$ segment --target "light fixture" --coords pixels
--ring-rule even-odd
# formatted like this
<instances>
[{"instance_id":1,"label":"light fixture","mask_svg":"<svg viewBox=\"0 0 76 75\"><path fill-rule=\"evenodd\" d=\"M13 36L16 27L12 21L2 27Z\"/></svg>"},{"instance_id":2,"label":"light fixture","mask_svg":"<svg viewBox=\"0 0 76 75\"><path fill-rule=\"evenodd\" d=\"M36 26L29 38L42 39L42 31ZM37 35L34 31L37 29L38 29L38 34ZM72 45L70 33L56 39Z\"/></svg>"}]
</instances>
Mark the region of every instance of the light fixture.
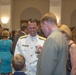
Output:
<instances>
[{"instance_id":1,"label":"light fixture","mask_svg":"<svg viewBox=\"0 0 76 75\"><path fill-rule=\"evenodd\" d=\"M3 24L7 24L9 20L7 17L3 17L2 16L1 21Z\"/></svg>"}]
</instances>

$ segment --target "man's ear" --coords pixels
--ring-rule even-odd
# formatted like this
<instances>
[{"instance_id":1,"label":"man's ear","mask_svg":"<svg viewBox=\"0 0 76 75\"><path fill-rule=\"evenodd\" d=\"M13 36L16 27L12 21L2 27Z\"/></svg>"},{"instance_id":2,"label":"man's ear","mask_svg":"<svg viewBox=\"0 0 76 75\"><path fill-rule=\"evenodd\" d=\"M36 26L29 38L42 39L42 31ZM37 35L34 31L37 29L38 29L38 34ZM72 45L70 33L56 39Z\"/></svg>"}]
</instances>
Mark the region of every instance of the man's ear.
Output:
<instances>
[{"instance_id":1,"label":"man's ear","mask_svg":"<svg viewBox=\"0 0 76 75\"><path fill-rule=\"evenodd\" d=\"M45 25L48 27L49 27L49 23L45 21L44 24Z\"/></svg>"},{"instance_id":2,"label":"man's ear","mask_svg":"<svg viewBox=\"0 0 76 75\"><path fill-rule=\"evenodd\" d=\"M37 31L40 29L39 24L37 27Z\"/></svg>"}]
</instances>

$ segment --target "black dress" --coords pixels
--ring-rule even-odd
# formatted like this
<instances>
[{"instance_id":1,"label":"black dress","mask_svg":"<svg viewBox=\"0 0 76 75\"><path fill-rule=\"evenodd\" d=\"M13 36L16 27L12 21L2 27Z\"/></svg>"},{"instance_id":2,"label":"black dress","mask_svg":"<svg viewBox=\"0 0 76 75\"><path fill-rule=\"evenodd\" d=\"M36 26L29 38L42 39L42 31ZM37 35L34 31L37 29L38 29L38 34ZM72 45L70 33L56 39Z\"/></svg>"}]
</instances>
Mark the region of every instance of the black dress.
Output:
<instances>
[{"instance_id":1,"label":"black dress","mask_svg":"<svg viewBox=\"0 0 76 75\"><path fill-rule=\"evenodd\" d=\"M71 75L70 74L72 68L71 63L71 59L70 52L68 52L68 54L67 65L66 64L67 68L67 75ZM70 49L71 45L75 42L72 42L72 43L68 45L68 49Z\"/></svg>"}]
</instances>

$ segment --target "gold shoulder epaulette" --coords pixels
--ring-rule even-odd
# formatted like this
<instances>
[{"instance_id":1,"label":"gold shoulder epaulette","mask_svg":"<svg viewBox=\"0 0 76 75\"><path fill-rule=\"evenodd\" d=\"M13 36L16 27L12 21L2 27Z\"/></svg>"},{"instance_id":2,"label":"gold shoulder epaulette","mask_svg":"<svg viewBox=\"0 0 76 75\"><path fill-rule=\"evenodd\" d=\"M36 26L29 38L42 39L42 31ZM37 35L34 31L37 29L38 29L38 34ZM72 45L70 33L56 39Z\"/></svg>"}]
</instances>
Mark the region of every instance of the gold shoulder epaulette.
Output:
<instances>
[{"instance_id":1,"label":"gold shoulder epaulette","mask_svg":"<svg viewBox=\"0 0 76 75\"><path fill-rule=\"evenodd\" d=\"M25 38L29 35L24 35L20 37L20 39Z\"/></svg>"},{"instance_id":2,"label":"gold shoulder epaulette","mask_svg":"<svg viewBox=\"0 0 76 75\"><path fill-rule=\"evenodd\" d=\"M39 39L46 40L46 38L41 36L38 36Z\"/></svg>"}]
</instances>

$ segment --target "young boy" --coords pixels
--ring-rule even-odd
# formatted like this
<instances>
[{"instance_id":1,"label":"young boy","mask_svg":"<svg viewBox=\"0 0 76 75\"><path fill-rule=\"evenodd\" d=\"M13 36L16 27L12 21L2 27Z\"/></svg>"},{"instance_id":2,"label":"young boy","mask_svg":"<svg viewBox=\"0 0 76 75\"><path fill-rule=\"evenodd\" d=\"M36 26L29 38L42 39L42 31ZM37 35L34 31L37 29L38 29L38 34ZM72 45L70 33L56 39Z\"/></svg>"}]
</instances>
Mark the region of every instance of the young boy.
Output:
<instances>
[{"instance_id":1,"label":"young boy","mask_svg":"<svg viewBox=\"0 0 76 75\"><path fill-rule=\"evenodd\" d=\"M25 67L25 61L26 61L24 57L20 54L18 54L14 56L12 60L12 65L15 71L13 74L14 75L27 75L23 72L23 68Z\"/></svg>"}]
</instances>

